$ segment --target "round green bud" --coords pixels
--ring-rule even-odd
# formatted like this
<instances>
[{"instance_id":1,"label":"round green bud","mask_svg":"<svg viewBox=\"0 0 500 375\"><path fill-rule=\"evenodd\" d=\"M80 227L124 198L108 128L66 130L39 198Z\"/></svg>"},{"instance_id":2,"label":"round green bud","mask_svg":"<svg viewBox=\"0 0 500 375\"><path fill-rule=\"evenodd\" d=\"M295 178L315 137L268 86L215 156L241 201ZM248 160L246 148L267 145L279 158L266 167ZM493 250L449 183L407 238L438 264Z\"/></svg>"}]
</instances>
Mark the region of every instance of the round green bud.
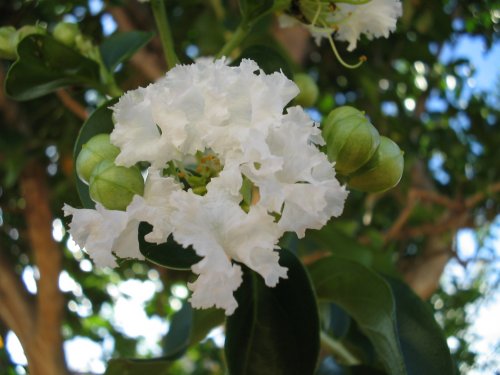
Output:
<instances>
[{"instance_id":1,"label":"round green bud","mask_svg":"<svg viewBox=\"0 0 500 375\"><path fill-rule=\"evenodd\" d=\"M348 187L365 192L382 192L396 186L401 179L404 167L404 162L403 153L397 144L388 137L380 136L380 144L376 152L367 164L349 178L348 183Z\"/></svg>"},{"instance_id":2,"label":"round green bud","mask_svg":"<svg viewBox=\"0 0 500 375\"><path fill-rule=\"evenodd\" d=\"M11 26L0 27L0 58L8 59L12 60L16 59L17 55L16 49L18 42L18 34L15 28Z\"/></svg>"},{"instance_id":3,"label":"round green bud","mask_svg":"<svg viewBox=\"0 0 500 375\"><path fill-rule=\"evenodd\" d=\"M101 161L106 160L113 161L120 152L119 148L111 144L109 134L98 134L93 137L86 143L82 147L82 149L78 155L76 161L76 168L77 174L82 181L89 184L90 177L94 169Z\"/></svg>"},{"instance_id":4,"label":"round green bud","mask_svg":"<svg viewBox=\"0 0 500 375\"><path fill-rule=\"evenodd\" d=\"M59 22L55 27L53 31L53 37L61 43L71 47L75 44L75 40L77 36L80 32L78 25L73 23L63 22Z\"/></svg>"},{"instance_id":5,"label":"round green bud","mask_svg":"<svg viewBox=\"0 0 500 375\"><path fill-rule=\"evenodd\" d=\"M352 174L364 165L374 154L380 142L380 137L378 131L369 121L363 113L353 107L343 106L331 111L324 122L322 131L326 144L327 155L330 161L335 162L335 168L338 173L346 176Z\"/></svg>"},{"instance_id":6,"label":"round green bud","mask_svg":"<svg viewBox=\"0 0 500 375\"><path fill-rule=\"evenodd\" d=\"M134 195L143 195L144 191L144 181L140 171L136 166L132 167L116 166L111 160L103 160L95 167L90 179L90 184L89 188L90 196L93 200L100 203L109 210L125 210L132 200Z\"/></svg>"},{"instance_id":7,"label":"round green bud","mask_svg":"<svg viewBox=\"0 0 500 375\"><path fill-rule=\"evenodd\" d=\"M304 107L310 107L314 105L317 100L319 93L318 87L313 79L307 74L300 73L294 76L294 82L299 87L300 92L294 99L295 103Z\"/></svg>"},{"instance_id":8,"label":"round green bud","mask_svg":"<svg viewBox=\"0 0 500 375\"><path fill-rule=\"evenodd\" d=\"M42 27L38 25L25 25L18 30L18 40L19 42L23 40L26 36L37 34L44 35L46 32L45 28Z\"/></svg>"}]
</instances>

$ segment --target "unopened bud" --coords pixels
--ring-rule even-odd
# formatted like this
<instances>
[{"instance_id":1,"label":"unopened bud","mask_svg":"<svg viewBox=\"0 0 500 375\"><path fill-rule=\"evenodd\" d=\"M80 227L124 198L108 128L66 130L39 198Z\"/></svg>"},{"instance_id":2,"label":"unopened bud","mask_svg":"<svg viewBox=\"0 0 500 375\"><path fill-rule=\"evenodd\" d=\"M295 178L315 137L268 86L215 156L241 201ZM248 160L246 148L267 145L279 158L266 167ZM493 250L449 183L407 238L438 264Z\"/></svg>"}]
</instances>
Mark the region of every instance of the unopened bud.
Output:
<instances>
[{"instance_id":1,"label":"unopened bud","mask_svg":"<svg viewBox=\"0 0 500 375\"><path fill-rule=\"evenodd\" d=\"M374 154L380 142L380 137L378 131L368 120L363 113L352 107L344 106L336 109L331 112L326 119L323 126L323 136L326 142L327 154L330 161L335 162L335 168L338 173L346 176L351 174L363 166Z\"/></svg>"},{"instance_id":2,"label":"unopened bud","mask_svg":"<svg viewBox=\"0 0 500 375\"><path fill-rule=\"evenodd\" d=\"M295 103L304 107L310 107L314 105L318 97L319 93L318 87L312 78L307 74L302 73L294 75L294 82L299 87L300 92L294 99Z\"/></svg>"},{"instance_id":3,"label":"unopened bud","mask_svg":"<svg viewBox=\"0 0 500 375\"><path fill-rule=\"evenodd\" d=\"M132 200L134 195L143 195L144 191L144 181L140 171L136 166L132 167L116 166L111 160L104 160L95 167L90 179L90 185L89 190L91 198L95 201L100 203L109 210L125 210Z\"/></svg>"},{"instance_id":4,"label":"unopened bud","mask_svg":"<svg viewBox=\"0 0 500 375\"><path fill-rule=\"evenodd\" d=\"M109 134L98 134L90 139L87 143L84 144L76 160L76 168L77 174L82 181L89 183L90 177L94 169L101 161L106 160L113 161L120 152L119 148L111 144Z\"/></svg>"},{"instance_id":5,"label":"unopened bud","mask_svg":"<svg viewBox=\"0 0 500 375\"><path fill-rule=\"evenodd\" d=\"M60 42L70 47L72 47L75 43L77 35L80 35L80 31L78 25L73 23L63 22L59 22L55 27L53 31L53 37Z\"/></svg>"},{"instance_id":6,"label":"unopened bud","mask_svg":"<svg viewBox=\"0 0 500 375\"><path fill-rule=\"evenodd\" d=\"M382 192L396 186L401 179L404 167L404 162L403 153L397 144L387 137L380 136L380 144L376 152L367 164L349 178L348 182L348 186L354 189L366 192Z\"/></svg>"}]
</instances>

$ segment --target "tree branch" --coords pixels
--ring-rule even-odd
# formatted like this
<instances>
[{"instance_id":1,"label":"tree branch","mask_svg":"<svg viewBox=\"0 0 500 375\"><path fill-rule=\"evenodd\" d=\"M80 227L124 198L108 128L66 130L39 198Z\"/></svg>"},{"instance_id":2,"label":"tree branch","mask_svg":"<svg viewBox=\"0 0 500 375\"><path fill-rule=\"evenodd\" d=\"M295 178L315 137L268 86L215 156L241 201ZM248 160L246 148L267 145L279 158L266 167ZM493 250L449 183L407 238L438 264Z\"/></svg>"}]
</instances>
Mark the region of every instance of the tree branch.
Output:
<instances>
[{"instance_id":1,"label":"tree branch","mask_svg":"<svg viewBox=\"0 0 500 375\"><path fill-rule=\"evenodd\" d=\"M34 323L35 319L32 299L21 282L18 275L13 270L13 266L3 254L6 249L0 248L0 317L4 322L17 336L20 340L25 342L29 340L34 328Z\"/></svg>"},{"instance_id":2,"label":"tree branch","mask_svg":"<svg viewBox=\"0 0 500 375\"><path fill-rule=\"evenodd\" d=\"M88 114L85 108L79 102L75 100L69 95L67 91L63 89L56 90L56 94L64 106L69 110L75 115L82 120L87 120Z\"/></svg>"},{"instance_id":3,"label":"tree branch","mask_svg":"<svg viewBox=\"0 0 500 375\"><path fill-rule=\"evenodd\" d=\"M58 282L62 264L62 253L57 244L51 237L53 219L49 204L49 196L45 170L38 160L34 160L28 163L20 179L21 192L26 202L25 217L27 225L29 239L40 274L38 286L35 336L33 344L27 351L31 353L32 363L35 369L30 372L34 374L63 374L67 373L62 346L61 326L64 310L64 302L63 297L58 287Z\"/></svg>"}]
</instances>

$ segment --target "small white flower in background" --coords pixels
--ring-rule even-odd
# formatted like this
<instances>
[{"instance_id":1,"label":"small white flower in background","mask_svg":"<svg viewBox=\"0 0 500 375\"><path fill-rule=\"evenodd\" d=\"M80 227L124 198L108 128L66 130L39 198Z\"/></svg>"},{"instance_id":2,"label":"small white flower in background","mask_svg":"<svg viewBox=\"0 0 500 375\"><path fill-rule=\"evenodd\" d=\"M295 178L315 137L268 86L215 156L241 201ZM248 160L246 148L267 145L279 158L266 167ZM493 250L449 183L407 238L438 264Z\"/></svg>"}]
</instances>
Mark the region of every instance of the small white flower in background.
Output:
<instances>
[{"instance_id":1,"label":"small white flower in background","mask_svg":"<svg viewBox=\"0 0 500 375\"><path fill-rule=\"evenodd\" d=\"M320 130L300 107L284 108L298 93L297 86L282 73L265 74L252 60L243 60L238 67L227 66L225 60L210 61L204 58L194 64L175 67L163 78L154 84L126 93L113 108L115 125L110 141L121 149L115 161L117 165L132 166L139 162L150 162L143 198L136 195L125 211L110 211L97 204L97 210L78 210L65 205L65 215L73 215L70 232L80 246L85 247L98 266L115 266L114 256L141 258L136 238L139 222L145 221L153 225L153 231L146 236L146 242L163 243L171 233L174 240L185 247L191 246L202 260L191 267L198 278L188 286L193 292L190 301L197 308L220 307L230 316L238 306L233 294L242 281L241 263L260 274L268 287L275 287L281 278L287 278L287 269L279 264L278 242L284 232L292 231L303 237L307 228L320 229L331 217L341 215L348 192L338 182L332 165L316 146L323 144ZM241 191L245 180L252 184L254 193L251 205L243 199ZM129 240L130 250L121 249L124 239Z\"/></svg>"},{"instance_id":2,"label":"small white flower in background","mask_svg":"<svg viewBox=\"0 0 500 375\"><path fill-rule=\"evenodd\" d=\"M281 15L279 19L281 27L289 27L300 24L306 27L314 38L318 46L322 39L334 34L335 39L348 42L348 50L353 51L356 47L362 33L370 39L382 37L388 38L390 32L395 32L397 20L402 14L402 5L400 0L371 0L367 3L353 4L349 4L341 2L318 0L299 0L299 8L304 13L302 14L309 24L304 24L293 17L285 14Z\"/></svg>"},{"instance_id":3,"label":"small white flower in background","mask_svg":"<svg viewBox=\"0 0 500 375\"><path fill-rule=\"evenodd\" d=\"M390 32L395 32L397 19L402 15L402 3L398 0L372 0L365 4L356 5L346 4L338 4L338 11L339 15L344 21L338 25L338 29L335 35L336 39L350 43L347 50L351 51L356 48L357 43L362 33L370 39L382 37L388 38Z\"/></svg>"}]
</instances>

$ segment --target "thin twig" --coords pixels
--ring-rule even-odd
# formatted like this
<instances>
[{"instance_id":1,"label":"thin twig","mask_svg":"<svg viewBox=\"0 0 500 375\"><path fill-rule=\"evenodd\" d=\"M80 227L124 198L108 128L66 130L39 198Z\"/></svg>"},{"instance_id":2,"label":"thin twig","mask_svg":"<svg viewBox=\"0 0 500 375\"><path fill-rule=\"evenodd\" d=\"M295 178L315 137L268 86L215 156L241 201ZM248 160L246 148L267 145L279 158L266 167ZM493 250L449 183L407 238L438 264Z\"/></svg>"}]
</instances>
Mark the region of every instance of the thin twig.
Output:
<instances>
[{"instance_id":1,"label":"thin twig","mask_svg":"<svg viewBox=\"0 0 500 375\"><path fill-rule=\"evenodd\" d=\"M69 95L66 90L62 89L56 90L56 94L64 106L79 118L82 120L86 120L88 117L88 113L84 106L83 106Z\"/></svg>"}]
</instances>

